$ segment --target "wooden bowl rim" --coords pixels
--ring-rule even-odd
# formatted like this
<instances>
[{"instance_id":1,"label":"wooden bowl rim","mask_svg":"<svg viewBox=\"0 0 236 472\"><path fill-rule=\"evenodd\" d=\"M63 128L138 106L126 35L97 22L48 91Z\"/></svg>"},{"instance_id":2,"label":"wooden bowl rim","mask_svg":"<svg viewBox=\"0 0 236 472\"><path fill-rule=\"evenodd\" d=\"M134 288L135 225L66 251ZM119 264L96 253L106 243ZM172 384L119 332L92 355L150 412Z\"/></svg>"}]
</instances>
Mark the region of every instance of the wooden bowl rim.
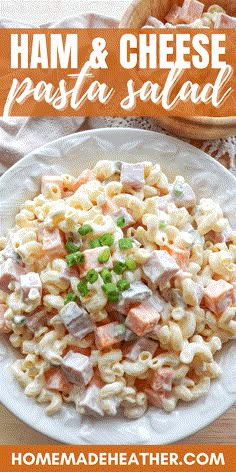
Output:
<instances>
[{"instance_id":1,"label":"wooden bowl rim","mask_svg":"<svg viewBox=\"0 0 236 472\"><path fill-rule=\"evenodd\" d=\"M190 121L198 123L215 125L219 126L226 125L226 123L230 126L236 124L236 116L222 117L216 117L206 116L200 117L202 116L196 117L181 117L177 116L175 117L184 121Z\"/></svg>"}]
</instances>

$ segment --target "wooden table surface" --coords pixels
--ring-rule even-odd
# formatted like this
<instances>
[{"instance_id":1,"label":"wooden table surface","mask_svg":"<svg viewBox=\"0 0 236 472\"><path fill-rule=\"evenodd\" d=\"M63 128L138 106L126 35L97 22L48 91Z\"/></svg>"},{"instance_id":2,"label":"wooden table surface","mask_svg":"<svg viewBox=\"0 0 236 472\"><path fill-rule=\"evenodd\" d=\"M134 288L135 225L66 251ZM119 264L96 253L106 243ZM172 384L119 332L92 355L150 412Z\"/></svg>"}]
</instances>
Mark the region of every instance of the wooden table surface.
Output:
<instances>
[{"instance_id":1,"label":"wooden table surface","mask_svg":"<svg viewBox=\"0 0 236 472\"><path fill-rule=\"evenodd\" d=\"M0 406L0 444L57 444L57 442L52 440L41 434L35 431L31 428L23 423L6 410L3 406ZM212 443L225 444L229 443L232 444L236 444L236 405L233 405L223 416L207 427L195 434L179 442L185 444L208 444Z\"/></svg>"}]
</instances>

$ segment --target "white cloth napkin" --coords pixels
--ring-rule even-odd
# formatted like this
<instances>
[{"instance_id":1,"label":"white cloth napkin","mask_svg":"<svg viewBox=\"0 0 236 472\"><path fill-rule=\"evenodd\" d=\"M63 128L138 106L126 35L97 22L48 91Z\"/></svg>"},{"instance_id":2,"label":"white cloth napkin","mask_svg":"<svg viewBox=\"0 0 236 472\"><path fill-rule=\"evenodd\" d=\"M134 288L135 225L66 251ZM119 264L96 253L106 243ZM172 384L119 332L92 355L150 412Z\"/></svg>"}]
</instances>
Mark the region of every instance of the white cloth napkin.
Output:
<instances>
[{"instance_id":1,"label":"white cloth napkin","mask_svg":"<svg viewBox=\"0 0 236 472\"><path fill-rule=\"evenodd\" d=\"M85 117L73 116L75 117L10 117L6 119L0 118L0 175L17 161L30 152L46 143L66 135L80 131L80 130L89 128L89 122L85 123ZM92 28L117 27L117 21L111 18L92 14L87 14L76 17L69 18L57 23L51 23L42 25L41 27L56 28ZM31 25L5 20L0 20L0 28L26 27L29 28L34 27Z\"/></svg>"}]
</instances>

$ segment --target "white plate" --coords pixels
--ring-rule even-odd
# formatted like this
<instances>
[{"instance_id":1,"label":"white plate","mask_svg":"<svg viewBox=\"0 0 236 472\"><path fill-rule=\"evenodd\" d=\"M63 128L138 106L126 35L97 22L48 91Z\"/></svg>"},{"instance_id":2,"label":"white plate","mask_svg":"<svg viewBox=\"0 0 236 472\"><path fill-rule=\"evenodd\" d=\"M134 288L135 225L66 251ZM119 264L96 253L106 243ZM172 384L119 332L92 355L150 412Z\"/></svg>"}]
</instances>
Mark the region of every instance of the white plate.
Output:
<instances>
[{"instance_id":1,"label":"white plate","mask_svg":"<svg viewBox=\"0 0 236 472\"><path fill-rule=\"evenodd\" d=\"M84 168L93 166L97 160L106 158L131 161L148 160L160 163L165 173L171 178L177 175L183 175L196 192L198 198L208 196L218 201L233 226L236 227L235 217L236 209L236 179L218 163L201 151L175 138L151 132L128 129L102 129L84 132L59 139L31 153L6 172L0 180L0 225L2 234L13 225L15 215L21 203L35 195L39 190L40 175L47 174L70 173L76 175ZM236 401L236 346L231 343L227 344L218 357L223 370L221 378L213 382L209 394L196 402L188 403L180 403L175 411L169 414L151 407L143 418L133 421L123 417L107 418L97 420L80 416L72 406L65 405L59 414L49 418L44 414L44 407L25 397L21 388L11 375L10 366L17 353L6 340L1 337L0 352L0 401L13 413L30 426L51 437L64 443L81 444L165 444L175 442L203 428L218 417Z\"/></svg>"}]
</instances>

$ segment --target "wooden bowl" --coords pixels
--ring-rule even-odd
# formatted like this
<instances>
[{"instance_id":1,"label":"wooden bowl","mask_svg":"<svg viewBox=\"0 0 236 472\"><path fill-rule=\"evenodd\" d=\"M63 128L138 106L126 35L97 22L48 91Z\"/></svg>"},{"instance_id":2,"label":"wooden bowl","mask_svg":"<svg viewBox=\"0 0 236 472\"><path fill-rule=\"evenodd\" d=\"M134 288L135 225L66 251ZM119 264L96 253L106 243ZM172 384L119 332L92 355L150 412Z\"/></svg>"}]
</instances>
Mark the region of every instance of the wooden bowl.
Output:
<instances>
[{"instance_id":1,"label":"wooden bowl","mask_svg":"<svg viewBox=\"0 0 236 472\"><path fill-rule=\"evenodd\" d=\"M161 116L159 117L154 117L156 123L171 132L180 136L187 138L204 140L211 139L217 139L232 136L236 134L236 117L191 117ZM163 21L166 15L169 11L174 3L182 6L184 0L134 0L124 14L119 25L120 28L141 28L145 23L149 16L153 16ZM222 6L230 16L236 16L236 1L232 0L199 0L203 2L207 8L214 4Z\"/></svg>"}]
</instances>

